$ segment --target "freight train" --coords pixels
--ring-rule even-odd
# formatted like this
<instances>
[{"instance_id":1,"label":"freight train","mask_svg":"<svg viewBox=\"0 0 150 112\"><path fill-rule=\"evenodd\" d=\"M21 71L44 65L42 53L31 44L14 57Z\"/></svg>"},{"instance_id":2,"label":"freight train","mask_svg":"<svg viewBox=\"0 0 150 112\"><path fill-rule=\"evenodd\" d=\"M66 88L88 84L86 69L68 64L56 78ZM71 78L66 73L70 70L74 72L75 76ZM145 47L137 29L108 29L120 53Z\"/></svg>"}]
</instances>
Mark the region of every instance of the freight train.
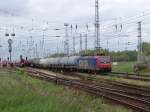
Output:
<instances>
[{"instance_id":1,"label":"freight train","mask_svg":"<svg viewBox=\"0 0 150 112\"><path fill-rule=\"evenodd\" d=\"M110 56L70 56L68 57L64 57L48 58L41 59L35 58L37 59L31 59L27 61L27 65L33 67L41 68L52 69L64 70L73 71L81 71L92 72L96 72L105 71L110 72L112 68L111 65L111 61Z\"/></svg>"}]
</instances>

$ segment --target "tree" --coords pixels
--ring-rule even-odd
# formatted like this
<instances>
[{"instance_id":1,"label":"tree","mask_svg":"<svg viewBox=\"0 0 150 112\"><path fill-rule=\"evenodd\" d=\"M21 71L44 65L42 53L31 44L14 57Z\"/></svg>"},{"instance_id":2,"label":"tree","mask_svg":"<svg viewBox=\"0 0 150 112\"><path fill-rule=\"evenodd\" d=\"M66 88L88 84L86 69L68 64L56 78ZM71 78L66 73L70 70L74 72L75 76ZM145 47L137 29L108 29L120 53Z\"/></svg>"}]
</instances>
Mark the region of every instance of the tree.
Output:
<instances>
[{"instance_id":1,"label":"tree","mask_svg":"<svg viewBox=\"0 0 150 112\"><path fill-rule=\"evenodd\" d=\"M150 43L146 42L143 42L142 47L144 55L149 56L150 56Z\"/></svg>"}]
</instances>

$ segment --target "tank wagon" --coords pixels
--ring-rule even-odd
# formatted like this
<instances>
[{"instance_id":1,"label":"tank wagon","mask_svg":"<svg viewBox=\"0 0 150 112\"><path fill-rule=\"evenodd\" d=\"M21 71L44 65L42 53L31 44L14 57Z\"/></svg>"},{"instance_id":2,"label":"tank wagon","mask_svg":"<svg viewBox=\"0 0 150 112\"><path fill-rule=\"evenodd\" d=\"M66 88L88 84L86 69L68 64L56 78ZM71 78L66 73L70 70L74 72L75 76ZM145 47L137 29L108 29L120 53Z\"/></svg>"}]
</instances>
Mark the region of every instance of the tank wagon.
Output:
<instances>
[{"instance_id":1,"label":"tank wagon","mask_svg":"<svg viewBox=\"0 0 150 112\"><path fill-rule=\"evenodd\" d=\"M96 72L103 71L111 71L111 61L109 56L72 56L68 57L62 57L52 58L38 59L34 59L28 60L28 65L31 66L42 68L55 69L65 70L74 71L85 71L89 72L92 71Z\"/></svg>"},{"instance_id":2,"label":"tank wagon","mask_svg":"<svg viewBox=\"0 0 150 112\"><path fill-rule=\"evenodd\" d=\"M36 67L40 67L41 65L40 64L40 60L42 59L38 58L33 58L35 59L29 59L27 62L27 66Z\"/></svg>"}]
</instances>

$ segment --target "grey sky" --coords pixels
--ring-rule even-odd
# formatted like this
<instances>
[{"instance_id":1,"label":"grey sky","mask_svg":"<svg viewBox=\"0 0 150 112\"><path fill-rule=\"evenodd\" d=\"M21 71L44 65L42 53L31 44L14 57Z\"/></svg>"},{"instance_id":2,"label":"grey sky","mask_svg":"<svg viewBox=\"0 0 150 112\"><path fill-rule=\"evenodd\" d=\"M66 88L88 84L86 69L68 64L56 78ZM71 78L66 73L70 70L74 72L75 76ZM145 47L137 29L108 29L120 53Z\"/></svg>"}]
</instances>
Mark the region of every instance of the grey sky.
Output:
<instances>
[{"instance_id":1,"label":"grey sky","mask_svg":"<svg viewBox=\"0 0 150 112\"><path fill-rule=\"evenodd\" d=\"M63 28L63 22L67 22L74 25L78 24L79 32L85 32L85 24L89 24L90 33L89 34L89 40L90 42L88 47L90 48L94 47L92 42L94 39L94 10L95 0L5 0L0 2L0 28L1 26L0 42L4 47L0 49L0 56L7 57L8 53L7 52L7 39L9 38L4 38L4 34L7 32L13 32L13 26L15 26L14 29L16 36L14 39L14 47L18 53L14 52L15 57L20 54L26 54L27 51L22 50L22 46L26 46L27 41L31 42L29 37L34 36L33 40L35 40L34 44L39 44L40 46L40 41L42 41L42 28L48 28L48 31L45 32L47 36L58 35L64 37L64 30L55 32L51 29L58 28ZM130 17L138 15L142 15L142 12L145 11L150 12L149 8L150 4L150 0L100 0L100 19L101 23L102 47L108 47L112 50L118 50L118 48L121 50L125 49L126 45L123 46L123 42L124 43L131 41L135 44L137 40L137 24L138 18L132 18L127 20ZM58 38L60 39L47 37L45 39L45 51L53 53L59 50L56 50L57 47L61 52L63 49L63 38ZM136 22L132 24L133 25L122 23L125 28L122 32L116 32L113 25L117 24L121 24L124 20L126 22L128 21L132 21ZM123 37L120 40L120 48L118 44L113 43L118 43L118 39L114 39L115 42L109 41L109 46L107 46L107 42L106 39L110 38L116 35L129 35L127 40L127 37ZM148 32L149 33L148 29L150 28L149 25L144 26L144 41L150 41ZM129 46L129 49L136 49L136 44L133 45ZM150 17L148 14L147 16L138 19L140 20ZM77 38L77 49L79 49L78 43L79 43ZM29 32L33 26L34 30ZM23 45L17 44L21 42ZM105 28L106 23L108 26ZM129 33L131 31L135 32ZM58 43L58 48L56 43ZM25 49L30 49L26 47ZM35 47L35 45L31 47ZM71 43L71 38L70 41Z\"/></svg>"}]
</instances>

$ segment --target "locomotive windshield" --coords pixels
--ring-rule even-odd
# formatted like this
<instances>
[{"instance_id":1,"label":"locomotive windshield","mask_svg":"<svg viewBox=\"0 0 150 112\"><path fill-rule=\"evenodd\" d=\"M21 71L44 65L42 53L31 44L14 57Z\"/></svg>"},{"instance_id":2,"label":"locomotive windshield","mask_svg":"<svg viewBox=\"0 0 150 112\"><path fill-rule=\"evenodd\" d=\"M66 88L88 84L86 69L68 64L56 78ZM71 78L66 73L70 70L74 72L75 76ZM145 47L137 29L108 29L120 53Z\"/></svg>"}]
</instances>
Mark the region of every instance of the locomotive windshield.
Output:
<instances>
[{"instance_id":1,"label":"locomotive windshield","mask_svg":"<svg viewBox=\"0 0 150 112\"><path fill-rule=\"evenodd\" d=\"M103 63L110 63L110 57L108 56L103 56L101 57L100 58L100 62Z\"/></svg>"}]
</instances>

